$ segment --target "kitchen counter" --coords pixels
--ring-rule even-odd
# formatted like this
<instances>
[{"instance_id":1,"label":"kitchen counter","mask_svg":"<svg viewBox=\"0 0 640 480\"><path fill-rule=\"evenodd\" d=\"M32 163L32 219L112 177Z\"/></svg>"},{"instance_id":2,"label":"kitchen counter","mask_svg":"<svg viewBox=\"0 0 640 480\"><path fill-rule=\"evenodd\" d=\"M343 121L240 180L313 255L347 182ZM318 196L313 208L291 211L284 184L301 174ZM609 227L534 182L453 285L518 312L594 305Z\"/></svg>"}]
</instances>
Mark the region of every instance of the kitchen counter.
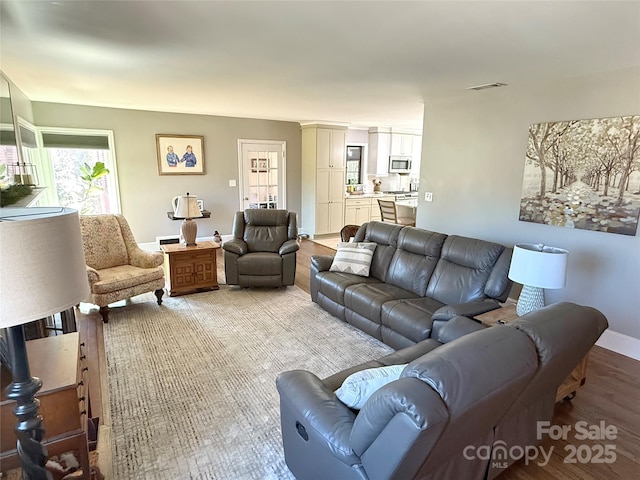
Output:
<instances>
[{"instance_id":1,"label":"kitchen counter","mask_svg":"<svg viewBox=\"0 0 640 480\"><path fill-rule=\"evenodd\" d=\"M373 192L375 193L353 194L345 193L345 198L362 198L383 197L395 197L395 193L385 192ZM410 192L405 192L408 193Z\"/></svg>"},{"instance_id":2,"label":"kitchen counter","mask_svg":"<svg viewBox=\"0 0 640 480\"><path fill-rule=\"evenodd\" d=\"M371 193L357 194L353 194L345 193L345 198L369 198L383 196L393 196L389 194L379 193Z\"/></svg>"},{"instance_id":3,"label":"kitchen counter","mask_svg":"<svg viewBox=\"0 0 640 480\"><path fill-rule=\"evenodd\" d=\"M418 199L416 198L412 198L410 199L400 200L396 201L396 205L399 206L404 206L413 208L417 208L418 204Z\"/></svg>"}]
</instances>

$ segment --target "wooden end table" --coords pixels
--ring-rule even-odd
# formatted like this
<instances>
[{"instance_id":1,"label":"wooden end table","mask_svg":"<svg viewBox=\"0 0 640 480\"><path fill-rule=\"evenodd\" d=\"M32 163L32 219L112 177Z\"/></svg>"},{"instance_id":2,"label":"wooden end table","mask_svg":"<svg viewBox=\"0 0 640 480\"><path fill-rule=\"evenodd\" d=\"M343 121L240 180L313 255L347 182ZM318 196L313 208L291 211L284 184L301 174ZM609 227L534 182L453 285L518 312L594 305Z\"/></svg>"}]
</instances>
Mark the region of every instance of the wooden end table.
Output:
<instances>
[{"instance_id":1,"label":"wooden end table","mask_svg":"<svg viewBox=\"0 0 640 480\"><path fill-rule=\"evenodd\" d=\"M193 246L187 246L180 244L169 244L160 246L165 254L165 274L167 278L170 296L176 296L186 294L219 289L217 278L217 262L216 253L220 246L217 242L205 241Z\"/></svg>"},{"instance_id":2,"label":"wooden end table","mask_svg":"<svg viewBox=\"0 0 640 480\"><path fill-rule=\"evenodd\" d=\"M565 399L570 400L574 398L578 388L585 384L586 378L586 373L589 353L587 354L560 386L557 391L556 398L556 402ZM490 327L501 324L507 324L519 317L516 311L516 305L508 305L480 315L473 317L487 327Z\"/></svg>"}]
</instances>

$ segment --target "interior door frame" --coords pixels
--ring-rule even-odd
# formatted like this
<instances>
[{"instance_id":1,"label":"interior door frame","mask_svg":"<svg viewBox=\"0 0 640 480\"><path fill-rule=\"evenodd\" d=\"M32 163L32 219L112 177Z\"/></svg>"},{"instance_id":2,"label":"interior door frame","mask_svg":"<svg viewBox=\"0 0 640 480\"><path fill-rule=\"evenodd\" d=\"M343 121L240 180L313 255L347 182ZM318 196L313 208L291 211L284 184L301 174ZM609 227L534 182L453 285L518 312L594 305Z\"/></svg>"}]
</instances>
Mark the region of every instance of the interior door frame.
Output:
<instances>
[{"instance_id":1,"label":"interior door frame","mask_svg":"<svg viewBox=\"0 0 640 480\"><path fill-rule=\"evenodd\" d=\"M278 203L282 205L282 208L287 209L286 168L286 141L282 140L268 140L246 139L238 139L238 155L237 159L238 173L238 200L239 210L243 210L244 198L244 182L243 159L243 145L273 145L280 146L282 150L282 159L281 166L278 167L278 184L282 191L282 195L279 195ZM280 203L280 196L282 201Z\"/></svg>"}]
</instances>

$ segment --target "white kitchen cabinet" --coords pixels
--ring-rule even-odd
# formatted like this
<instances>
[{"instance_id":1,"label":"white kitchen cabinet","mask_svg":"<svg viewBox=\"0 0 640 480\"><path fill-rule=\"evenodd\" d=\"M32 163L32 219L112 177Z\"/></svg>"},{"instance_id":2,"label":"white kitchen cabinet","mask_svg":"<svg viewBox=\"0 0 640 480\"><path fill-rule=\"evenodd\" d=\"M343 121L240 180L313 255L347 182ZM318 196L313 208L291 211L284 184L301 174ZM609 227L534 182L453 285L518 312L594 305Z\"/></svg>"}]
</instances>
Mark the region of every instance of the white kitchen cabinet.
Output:
<instances>
[{"instance_id":1,"label":"white kitchen cabinet","mask_svg":"<svg viewBox=\"0 0 640 480\"><path fill-rule=\"evenodd\" d=\"M300 219L301 232L312 236L320 234L338 233L344 224L345 178L346 148L345 144L346 128L342 127L323 125L307 125L302 127L302 209Z\"/></svg>"},{"instance_id":2,"label":"white kitchen cabinet","mask_svg":"<svg viewBox=\"0 0 640 480\"><path fill-rule=\"evenodd\" d=\"M390 131L385 131L379 128L369 129L369 147L367 173L371 175L377 175L384 176L388 175L390 149L391 147L391 136Z\"/></svg>"},{"instance_id":3,"label":"white kitchen cabinet","mask_svg":"<svg viewBox=\"0 0 640 480\"><path fill-rule=\"evenodd\" d=\"M361 225L369 221L371 216L371 199L367 197L362 199L356 198L347 198L345 205L345 225Z\"/></svg>"},{"instance_id":4,"label":"white kitchen cabinet","mask_svg":"<svg viewBox=\"0 0 640 480\"><path fill-rule=\"evenodd\" d=\"M396 133L391 133L391 147L390 154L394 156L413 156L413 144L415 135L410 134Z\"/></svg>"},{"instance_id":5,"label":"white kitchen cabinet","mask_svg":"<svg viewBox=\"0 0 640 480\"><path fill-rule=\"evenodd\" d=\"M346 130L337 130L322 128L317 128L317 163L316 168L333 168L342 169L346 168L345 162L346 162Z\"/></svg>"},{"instance_id":6,"label":"white kitchen cabinet","mask_svg":"<svg viewBox=\"0 0 640 480\"><path fill-rule=\"evenodd\" d=\"M338 169L317 169L317 175L316 222L314 234L326 234L339 232L344 225L344 203L345 199L344 172Z\"/></svg>"}]
</instances>

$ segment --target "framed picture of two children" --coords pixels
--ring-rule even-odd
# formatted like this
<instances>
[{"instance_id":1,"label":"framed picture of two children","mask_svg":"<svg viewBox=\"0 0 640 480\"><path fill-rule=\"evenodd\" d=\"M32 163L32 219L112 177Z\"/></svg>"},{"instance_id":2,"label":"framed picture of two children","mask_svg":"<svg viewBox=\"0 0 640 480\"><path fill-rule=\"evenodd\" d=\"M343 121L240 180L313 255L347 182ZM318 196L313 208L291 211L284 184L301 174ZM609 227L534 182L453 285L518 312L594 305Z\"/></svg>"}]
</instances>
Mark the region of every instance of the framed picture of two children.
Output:
<instances>
[{"instance_id":1,"label":"framed picture of two children","mask_svg":"<svg viewBox=\"0 0 640 480\"><path fill-rule=\"evenodd\" d=\"M156 142L158 162L158 169L159 175L178 175L205 174L204 151L204 136L184 135L156 134Z\"/></svg>"}]
</instances>

